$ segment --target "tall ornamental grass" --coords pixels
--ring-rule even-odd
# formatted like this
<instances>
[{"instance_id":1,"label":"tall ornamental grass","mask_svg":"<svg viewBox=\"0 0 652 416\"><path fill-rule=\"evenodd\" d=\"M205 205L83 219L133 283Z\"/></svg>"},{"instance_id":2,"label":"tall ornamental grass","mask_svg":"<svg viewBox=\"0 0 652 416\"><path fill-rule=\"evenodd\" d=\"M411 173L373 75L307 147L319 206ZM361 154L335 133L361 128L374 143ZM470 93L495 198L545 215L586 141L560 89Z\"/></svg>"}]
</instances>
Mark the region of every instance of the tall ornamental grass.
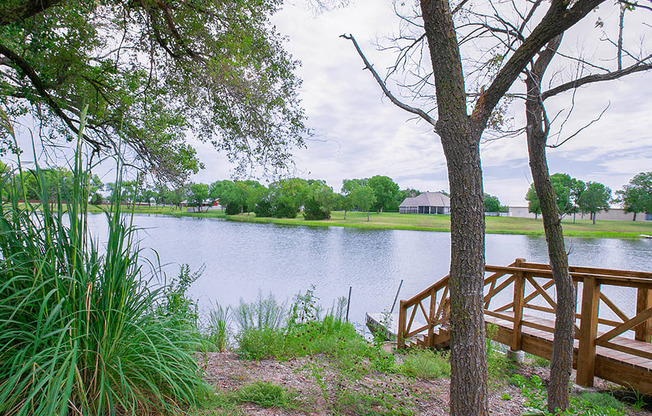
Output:
<instances>
[{"instance_id":1,"label":"tall ornamental grass","mask_svg":"<svg viewBox=\"0 0 652 416\"><path fill-rule=\"evenodd\" d=\"M121 218L119 204L108 213L109 237L103 255L88 235L86 219L89 175L80 168L82 159L78 156L75 163L73 196L65 206L60 197L50 206L47 202L37 205L20 202L21 175L5 175L0 186L1 205L0 216L0 415L73 415L174 414L194 403L194 394L203 387L192 352L197 344L196 334L188 333L183 317L157 313L162 292L148 288L133 239L135 230ZM41 201L49 201L53 191L40 186ZM41 177L38 167L34 175Z\"/></svg>"}]
</instances>

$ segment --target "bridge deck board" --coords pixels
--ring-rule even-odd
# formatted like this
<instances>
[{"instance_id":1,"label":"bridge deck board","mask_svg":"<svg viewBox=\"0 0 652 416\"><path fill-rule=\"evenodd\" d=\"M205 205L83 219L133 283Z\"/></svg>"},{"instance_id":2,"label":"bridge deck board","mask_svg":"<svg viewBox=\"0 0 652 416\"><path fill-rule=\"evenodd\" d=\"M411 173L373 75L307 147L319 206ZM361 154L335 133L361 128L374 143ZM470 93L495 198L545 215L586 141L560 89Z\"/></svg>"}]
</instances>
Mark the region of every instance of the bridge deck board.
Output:
<instances>
[{"instance_id":1,"label":"bridge deck board","mask_svg":"<svg viewBox=\"0 0 652 416\"><path fill-rule=\"evenodd\" d=\"M554 325L554 321L543 318L528 315L524 315L523 320L524 324L521 329L522 334L529 336L551 343L554 337L553 331ZM596 355L606 358L625 364L652 372L652 360L647 358L635 355L601 346L596 346ZM624 337L616 337L609 341L615 344L631 348L652 354L652 343L648 343ZM494 324L504 329L512 331L513 323L508 320L486 315L485 318L486 322ZM545 326L550 329L550 332L534 328L528 327L527 323L535 324L541 326ZM577 338L574 343L575 351L579 347ZM502 315L511 316L512 312L502 312Z\"/></svg>"}]
</instances>

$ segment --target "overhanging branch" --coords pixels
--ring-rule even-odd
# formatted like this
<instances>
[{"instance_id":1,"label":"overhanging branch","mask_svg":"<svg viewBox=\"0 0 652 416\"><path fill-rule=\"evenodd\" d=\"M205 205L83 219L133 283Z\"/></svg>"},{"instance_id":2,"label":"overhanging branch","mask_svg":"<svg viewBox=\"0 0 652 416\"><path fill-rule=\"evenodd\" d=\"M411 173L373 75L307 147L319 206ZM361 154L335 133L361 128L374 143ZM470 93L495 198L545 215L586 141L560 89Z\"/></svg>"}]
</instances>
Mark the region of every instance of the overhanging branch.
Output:
<instances>
[{"instance_id":1,"label":"overhanging branch","mask_svg":"<svg viewBox=\"0 0 652 416\"><path fill-rule=\"evenodd\" d=\"M400 108L411 113L415 114L433 126L437 125L435 120L423 110L407 105L396 98L391 92L378 74L369 62L364 54L361 50L355 38L351 35L342 34L340 37L352 41L353 44L365 65L364 69L368 69L372 74L374 78L381 88L383 92L390 100L393 103Z\"/></svg>"},{"instance_id":2,"label":"overhanging branch","mask_svg":"<svg viewBox=\"0 0 652 416\"><path fill-rule=\"evenodd\" d=\"M68 116L48 92L39 76L27 61L13 51L13 50L0 43L0 53L13 62L29 79L31 83L39 94L50 108L68 127L72 131L76 134L79 134L79 129ZM99 152L101 148L106 146L99 142L83 135L84 140L93 146L95 150Z\"/></svg>"},{"instance_id":3,"label":"overhanging branch","mask_svg":"<svg viewBox=\"0 0 652 416\"><path fill-rule=\"evenodd\" d=\"M22 21L44 11L49 8L54 6L61 2L61 0L23 0L19 3L3 0L0 6L0 26L2 26Z\"/></svg>"}]
</instances>

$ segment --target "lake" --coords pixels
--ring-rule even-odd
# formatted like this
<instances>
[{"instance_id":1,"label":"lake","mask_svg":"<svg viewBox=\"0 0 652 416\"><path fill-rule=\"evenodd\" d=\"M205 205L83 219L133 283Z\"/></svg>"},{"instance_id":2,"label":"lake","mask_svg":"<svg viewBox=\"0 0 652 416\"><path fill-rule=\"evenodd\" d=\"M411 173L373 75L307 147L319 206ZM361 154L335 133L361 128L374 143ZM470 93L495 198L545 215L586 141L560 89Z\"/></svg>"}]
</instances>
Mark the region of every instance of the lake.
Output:
<instances>
[{"instance_id":1,"label":"lake","mask_svg":"<svg viewBox=\"0 0 652 416\"><path fill-rule=\"evenodd\" d=\"M205 311L213 302L236 306L241 298L248 302L255 300L260 292L265 296L271 292L281 301L291 301L295 294L306 291L313 285L323 307L330 308L337 297L346 295L352 286L350 321L364 323L365 312L379 312L390 309L400 281L404 280L399 298L408 299L448 273L450 257L450 233L396 230L365 230L352 228L287 226L233 222L220 219L142 215L134 215L134 224L140 228L138 237L147 257L153 260L156 250L168 278L176 276L181 264L189 264L193 271L205 265L205 272L192 286L189 293ZM652 240L586 239L575 238L566 240L571 264L576 265L645 271L652 272ZM546 243L542 236L486 235L486 259L488 264L507 265L520 257L529 261L547 263ZM88 215L91 228L100 241L106 241L106 221L104 215ZM634 305L626 304L623 309L627 314Z\"/></svg>"}]
</instances>

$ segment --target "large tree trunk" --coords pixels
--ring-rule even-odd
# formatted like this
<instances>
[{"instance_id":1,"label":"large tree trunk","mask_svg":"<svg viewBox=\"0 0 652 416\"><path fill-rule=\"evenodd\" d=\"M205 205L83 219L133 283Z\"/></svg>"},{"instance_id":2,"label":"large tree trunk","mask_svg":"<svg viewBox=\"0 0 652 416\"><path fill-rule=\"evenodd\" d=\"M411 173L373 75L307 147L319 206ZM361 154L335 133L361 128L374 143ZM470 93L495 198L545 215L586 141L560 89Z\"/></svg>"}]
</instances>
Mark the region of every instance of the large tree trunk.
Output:
<instances>
[{"instance_id":1,"label":"large tree trunk","mask_svg":"<svg viewBox=\"0 0 652 416\"><path fill-rule=\"evenodd\" d=\"M442 141L447 159L451 196L451 261L449 285L450 291L451 323L451 388L450 397L451 415L488 415L486 353L483 296L485 254L482 174L480 160L478 142L469 138L467 133L466 137L442 135Z\"/></svg>"},{"instance_id":2,"label":"large tree trunk","mask_svg":"<svg viewBox=\"0 0 652 416\"><path fill-rule=\"evenodd\" d=\"M441 139L447 161L451 198L451 256L450 279L451 323L451 375L450 400L451 416L469 415L480 416L488 415L486 353L484 317L483 311L484 251L484 202L479 147L479 141L484 125L474 128L466 109L466 96L460 55L449 5L443 1L421 0L421 8L434 72L439 117L435 128Z\"/></svg>"},{"instance_id":3,"label":"large tree trunk","mask_svg":"<svg viewBox=\"0 0 652 416\"><path fill-rule=\"evenodd\" d=\"M527 136L530 165L536 192L539 199L548 249L548 253L557 295L556 319L550 371L550 382L548 388L548 411L553 412L557 409L566 409L569 404L569 383L572 367L572 361L576 300L574 285L568 271L568 258L565 249L561 219L549 173L546 154L547 129L544 129L544 110L540 97L540 88L541 78L561 41L561 35L550 42L545 51L541 53L528 75L526 82L528 94L526 105L527 117Z\"/></svg>"}]
</instances>

